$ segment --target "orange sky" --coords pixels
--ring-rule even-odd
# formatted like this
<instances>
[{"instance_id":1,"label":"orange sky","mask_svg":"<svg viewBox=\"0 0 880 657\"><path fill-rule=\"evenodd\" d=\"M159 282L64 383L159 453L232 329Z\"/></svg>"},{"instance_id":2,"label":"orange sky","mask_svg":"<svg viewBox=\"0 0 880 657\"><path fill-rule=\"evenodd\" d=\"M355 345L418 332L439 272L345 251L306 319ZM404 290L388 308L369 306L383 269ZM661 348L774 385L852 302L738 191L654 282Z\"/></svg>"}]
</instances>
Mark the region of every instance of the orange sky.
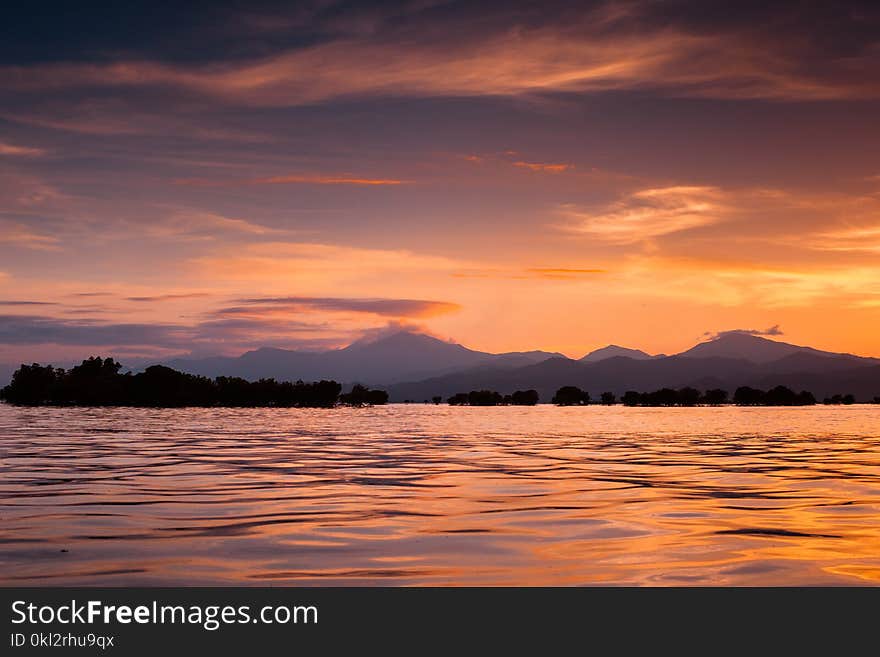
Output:
<instances>
[{"instance_id":1,"label":"orange sky","mask_svg":"<svg viewBox=\"0 0 880 657\"><path fill-rule=\"evenodd\" d=\"M784 341L880 357L880 94L876 12L865 6L827 14L820 10L708 8L700 17L643 3L604 2L576 10L522 5L500 12L474 7L458 13L433 6L238 16L166 16L179 30L157 42L153 24L129 25L127 42L85 30L77 41L40 49L45 34L22 34L0 50L0 251L0 362L77 358L97 352L127 357L240 352L261 345L314 348L339 346L386 327L413 326L488 352L545 348L576 357L611 342L655 352L679 352L716 331L780 326Z\"/></svg>"}]
</instances>

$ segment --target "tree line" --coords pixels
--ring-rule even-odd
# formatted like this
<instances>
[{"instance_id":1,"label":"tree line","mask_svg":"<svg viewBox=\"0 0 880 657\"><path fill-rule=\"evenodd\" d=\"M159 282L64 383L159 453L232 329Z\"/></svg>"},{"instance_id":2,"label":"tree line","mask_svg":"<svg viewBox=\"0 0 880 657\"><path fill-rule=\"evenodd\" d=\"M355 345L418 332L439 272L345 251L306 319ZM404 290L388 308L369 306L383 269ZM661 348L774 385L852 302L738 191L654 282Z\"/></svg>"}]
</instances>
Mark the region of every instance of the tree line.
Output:
<instances>
[{"instance_id":1,"label":"tree line","mask_svg":"<svg viewBox=\"0 0 880 657\"><path fill-rule=\"evenodd\" d=\"M650 392L628 391L619 398L612 392L604 392L594 401L589 393L575 386L564 386L558 389L551 399L551 403L562 406L587 405L591 404L614 405L620 403L627 406L695 406L702 405L717 406L731 404L742 406L804 406L818 404L815 396L808 391L796 392L782 385L765 390L743 386L736 389L731 399L728 391L721 389L712 389L701 391L691 387L677 389L665 388ZM448 398L446 403L453 405L487 406L504 405L536 405L540 398L535 390L517 391L511 395L503 395L493 390L475 390L468 393L458 393ZM838 395L823 399L823 404L855 404L855 398L852 394ZM433 397L434 404L440 403L441 397ZM874 403L880 403L880 397L874 397Z\"/></svg>"},{"instance_id":2,"label":"tree line","mask_svg":"<svg viewBox=\"0 0 880 657\"><path fill-rule=\"evenodd\" d=\"M0 390L0 400L25 405L135 406L142 407L229 406L323 407L380 405L388 402L388 392L357 385L345 394L337 381L295 382L264 379L252 381L237 377L217 377L213 379L178 371L162 365L154 365L139 373L120 373L122 366L111 358L92 357L69 370L36 364L22 365L14 374L11 383ZM764 390L743 386L736 389L732 397L723 389L663 388L650 392L628 391L619 398L613 392L603 392L596 401L585 391L575 386L563 386L552 396L551 403L563 406L595 404L637 406L685 406L734 404L741 406L804 406L817 404L815 396L807 391L796 392L784 386ZM533 406L539 402L539 393L532 388L505 395L493 390L474 390L453 395L446 400L449 405L490 406L508 405ZM836 394L823 400L824 405L853 404L856 400L852 394ZM438 405L443 399L436 395L431 400ZM880 395L872 400L880 404Z\"/></svg>"},{"instance_id":3,"label":"tree line","mask_svg":"<svg viewBox=\"0 0 880 657\"><path fill-rule=\"evenodd\" d=\"M538 404L539 396L536 390L529 390L518 390L511 394L503 395L495 391L487 390L475 390L468 393L458 393L448 398L447 403L451 405L492 406L505 405L532 406ZM439 402L439 398L434 397L435 404Z\"/></svg>"},{"instance_id":4,"label":"tree line","mask_svg":"<svg viewBox=\"0 0 880 657\"><path fill-rule=\"evenodd\" d=\"M797 392L785 386L780 385L767 390L763 390L745 386L738 387L731 398L727 390L719 389L712 389L701 391L691 387L677 389L665 388L649 392L627 391L618 401L627 406L692 406L703 405L716 406L730 404L741 406L805 406L818 404L815 396L810 392L804 390ZM579 405L593 403L588 392L583 391L573 386L565 386L557 391L553 398L552 402L559 405ZM856 402L853 394L837 395L823 399L823 404L852 404ZM618 403L616 395L611 392L604 392L595 403L610 405ZM880 403L880 397L874 397L874 403Z\"/></svg>"},{"instance_id":5,"label":"tree line","mask_svg":"<svg viewBox=\"0 0 880 657\"><path fill-rule=\"evenodd\" d=\"M337 405L363 406L388 403L388 392L357 385L349 392L341 394L342 386L335 381L295 382L266 379L251 381L236 377L217 377L213 379L178 371L162 365L154 365L137 374L120 373L122 365L110 358L91 357L69 370L36 364L22 365L13 375L11 383L0 390L0 399L16 404L31 405L127 406L144 407L228 406L243 407L271 406L280 407L333 407Z\"/></svg>"}]
</instances>

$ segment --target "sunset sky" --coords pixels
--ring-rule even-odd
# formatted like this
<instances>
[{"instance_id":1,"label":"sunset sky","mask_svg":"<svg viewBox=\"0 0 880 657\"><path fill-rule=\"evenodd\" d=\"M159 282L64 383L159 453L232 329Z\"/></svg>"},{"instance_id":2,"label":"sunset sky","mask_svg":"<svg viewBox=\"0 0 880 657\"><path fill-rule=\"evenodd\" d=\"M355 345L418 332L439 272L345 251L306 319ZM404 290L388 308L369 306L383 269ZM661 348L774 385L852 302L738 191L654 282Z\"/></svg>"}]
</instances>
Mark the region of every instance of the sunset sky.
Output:
<instances>
[{"instance_id":1,"label":"sunset sky","mask_svg":"<svg viewBox=\"0 0 880 657\"><path fill-rule=\"evenodd\" d=\"M877 4L725 2L467 3L424 0L399 3L307 2L273 6L265 3L67 3L65 10L5 8L0 40L0 363L73 359L97 353L126 358L239 353L261 345L326 349L402 326L415 327L483 351L554 349L575 357L611 342L654 352L677 352L721 330L749 329L819 348L880 356L880 9Z\"/></svg>"}]
</instances>

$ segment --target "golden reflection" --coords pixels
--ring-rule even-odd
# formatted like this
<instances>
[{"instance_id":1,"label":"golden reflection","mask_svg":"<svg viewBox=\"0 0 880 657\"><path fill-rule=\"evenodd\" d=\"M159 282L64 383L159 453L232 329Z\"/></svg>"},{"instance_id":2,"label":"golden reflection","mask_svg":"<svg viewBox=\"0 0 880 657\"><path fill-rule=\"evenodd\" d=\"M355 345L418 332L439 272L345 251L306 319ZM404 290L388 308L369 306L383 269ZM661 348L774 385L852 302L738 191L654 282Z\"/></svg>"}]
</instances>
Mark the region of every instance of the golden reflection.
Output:
<instances>
[{"instance_id":1,"label":"golden reflection","mask_svg":"<svg viewBox=\"0 0 880 657\"><path fill-rule=\"evenodd\" d=\"M0 531L3 584L102 584L529 585L760 585L871 584L880 581L880 529L876 522L880 489L880 408L873 406L798 409L742 408L647 409L615 407L451 408L444 406L394 405L369 409L304 410L290 409L23 409L0 405L0 427L6 451L0 489L4 524Z\"/></svg>"}]
</instances>

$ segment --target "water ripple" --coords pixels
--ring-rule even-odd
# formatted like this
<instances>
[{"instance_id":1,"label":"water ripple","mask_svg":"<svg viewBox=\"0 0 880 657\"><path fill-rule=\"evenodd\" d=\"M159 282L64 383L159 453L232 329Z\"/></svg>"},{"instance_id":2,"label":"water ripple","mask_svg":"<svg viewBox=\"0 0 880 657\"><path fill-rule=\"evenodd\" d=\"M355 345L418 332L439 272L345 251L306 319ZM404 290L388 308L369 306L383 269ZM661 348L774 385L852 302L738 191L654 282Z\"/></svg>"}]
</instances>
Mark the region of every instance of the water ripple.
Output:
<instances>
[{"instance_id":1,"label":"water ripple","mask_svg":"<svg viewBox=\"0 0 880 657\"><path fill-rule=\"evenodd\" d=\"M198 585L278 583L328 585L565 585L572 584L719 585L878 584L880 569L880 407L638 409L617 407L451 408L443 406L397 405L367 409L30 409L0 406L0 583L23 585Z\"/></svg>"}]
</instances>

